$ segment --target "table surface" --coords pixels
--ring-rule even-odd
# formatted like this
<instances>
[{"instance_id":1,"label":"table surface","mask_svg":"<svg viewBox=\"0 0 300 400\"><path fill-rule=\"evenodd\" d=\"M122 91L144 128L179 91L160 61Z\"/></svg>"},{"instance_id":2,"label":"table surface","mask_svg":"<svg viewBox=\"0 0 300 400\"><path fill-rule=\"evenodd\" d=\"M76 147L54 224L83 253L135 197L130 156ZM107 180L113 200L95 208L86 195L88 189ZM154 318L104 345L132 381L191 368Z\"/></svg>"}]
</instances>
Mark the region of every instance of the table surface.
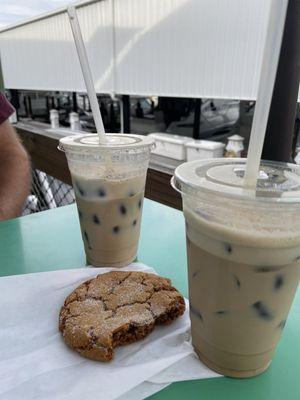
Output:
<instances>
[{"instance_id":1,"label":"table surface","mask_svg":"<svg viewBox=\"0 0 300 400\"><path fill-rule=\"evenodd\" d=\"M0 276L81 267L86 264L75 205L71 205L7 221L0 222ZM300 398L300 342L299 338L300 326L300 292L295 300L281 341L276 352L276 356L267 372L255 378L240 380L228 378L217 378L204 380L180 382L171 385L155 395L151 396L151 400L182 399L212 400L216 399L271 400L295 400ZM141 235L138 256L138 260L154 268L160 274L171 278L174 285L187 297L187 274L184 229L184 221L182 212L145 199Z\"/></svg>"}]
</instances>

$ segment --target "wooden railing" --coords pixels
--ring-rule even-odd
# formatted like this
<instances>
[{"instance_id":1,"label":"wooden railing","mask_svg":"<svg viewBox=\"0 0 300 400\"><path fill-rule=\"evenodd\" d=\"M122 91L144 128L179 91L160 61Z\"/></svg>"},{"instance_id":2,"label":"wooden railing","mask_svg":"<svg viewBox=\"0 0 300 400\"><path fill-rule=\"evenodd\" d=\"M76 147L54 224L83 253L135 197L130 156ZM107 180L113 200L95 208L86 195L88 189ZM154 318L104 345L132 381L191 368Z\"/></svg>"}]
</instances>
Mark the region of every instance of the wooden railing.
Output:
<instances>
[{"instance_id":1,"label":"wooden railing","mask_svg":"<svg viewBox=\"0 0 300 400\"><path fill-rule=\"evenodd\" d=\"M58 142L61 135L42 128L42 124L39 126L36 124L17 123L15 128L24 146L30 155L33 167L45 172L50 175L68 184L72 185L71 179L65 155L65 154L57 149ZM161 203L178 209L182 209L181 197L170 185L171 175L158 169L148 168L145 195L148 198Z\"/></svg>"}]
</instances>

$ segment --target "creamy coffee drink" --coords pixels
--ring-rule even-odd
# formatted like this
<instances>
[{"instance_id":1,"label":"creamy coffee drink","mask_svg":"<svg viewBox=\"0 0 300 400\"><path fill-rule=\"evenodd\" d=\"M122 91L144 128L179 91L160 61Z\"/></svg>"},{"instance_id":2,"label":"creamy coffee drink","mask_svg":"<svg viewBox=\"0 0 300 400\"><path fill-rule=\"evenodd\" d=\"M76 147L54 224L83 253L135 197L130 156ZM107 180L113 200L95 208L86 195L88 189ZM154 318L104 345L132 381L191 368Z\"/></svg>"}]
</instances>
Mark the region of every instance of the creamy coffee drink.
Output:
<instances>
[{"instance_id":1,"label":"creamy coffee drink","mask_svg":"<svg viewBox=\"0 0 300 400\"><path fill-rule=\"evenodd\" d=\"M150 157L150 153L153 146L153 139L146 136L119 134L107 134L105 142L99 143L98 135L90 134L84 134L64 138L60 140L60 147L66 154L74 188L83 241L88 264L99 267L121 267L127 265L135 259L137 252L140 230L146 175Z\"/></svg>"},{"instance_id":2,"label":"creamy coffee drink","mask_svg":"<svg viewBox=\"0 0 300 400\"><path fill-rule=\"evenodd\" d=\"M100 179L93 179L85 180L78 176L73 175L73 184L76 196L77 205L82 235L88 262L93 265L108 266L112 266L117 267L122 264L128 264L133 261L136 255L140 228L145 179L144 175L134 178L117 181L112 181Z\"/></svg>"},{"instance_id":3,"label":"creamy coffee drink","mask_svg":"<svg viewBox=\"0 0 300 400\"><path fill-rule=\"evenodd\" d=\"M224 375L235 377L251 377L263 372L270 364L274 351L283 331L294 296L298 286L300 271L300 167L295 165L266 162L262 163L256 191L243 189L243 176L245 159L213 159L183 164L176 169L172 185L182 193L184 217L185 215L189 282L189 290L192 342L200 359L211 368Z\"/></svg>"},{"instance_id":4,"label":"creamy coffee drink","mask_svg":"<svg viewBox=\"0 0 300 400\"><path fill-rule=\"evenodd\" d=\"M284 239L276 241L276 247L269 247L269 243L253 233L251 247L247 238L241 233L234 239L195 213L185 210L187 245L189 272L190 314L192 322L192 341L198 354L213 368L226 375L234 375L238 376L256 374L266 369L269 364L276 345L285 326L291 303L298 285L300 262L300 240L299 236L292 247L287 247Z\"/></svg>"}]
</instances>

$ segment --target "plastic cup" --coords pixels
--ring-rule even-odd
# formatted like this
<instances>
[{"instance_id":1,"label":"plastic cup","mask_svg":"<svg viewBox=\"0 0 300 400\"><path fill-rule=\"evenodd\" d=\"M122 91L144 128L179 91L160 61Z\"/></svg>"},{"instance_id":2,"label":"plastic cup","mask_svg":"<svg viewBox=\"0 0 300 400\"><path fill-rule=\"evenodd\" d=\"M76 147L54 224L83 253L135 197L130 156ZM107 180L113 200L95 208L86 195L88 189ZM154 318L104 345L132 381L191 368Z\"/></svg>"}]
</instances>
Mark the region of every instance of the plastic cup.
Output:
<instances>
[{"instance_id":1,"label":"plastic cup","mask_svg":"<svg viewBox=\"0 0 300 400\"><path fill-rule=\"evenodd\" d=\"M192 341L199 358L212 369L224 375L235 377L250 377L260 374L269 366L276 346L282 334L299 281L300 257L300 167L293 164L262 162L256 191L243 190L243 178L245 167L245 159L212 159L185 163L176 169L172 184L182 195L186 229L189 282L190 312L192 331Z\"/></svg>"},{"instance_id":2,"label":"plastic cup","mask_svg":"<svg viewBox=\"0 0 300 400\"><path fill-rule=\"evenodd\" d=\"M97 267L120 267L127 265L135 259L137 253L147 168L153 143L152 139L146 136L118 134L107 134L107 142L99 144L99 137L94 134L83 134L74 136L65 137L60 140L59 148L65 151L73 183L84 246L88 263Z\"/></svg>"}]
</instances>

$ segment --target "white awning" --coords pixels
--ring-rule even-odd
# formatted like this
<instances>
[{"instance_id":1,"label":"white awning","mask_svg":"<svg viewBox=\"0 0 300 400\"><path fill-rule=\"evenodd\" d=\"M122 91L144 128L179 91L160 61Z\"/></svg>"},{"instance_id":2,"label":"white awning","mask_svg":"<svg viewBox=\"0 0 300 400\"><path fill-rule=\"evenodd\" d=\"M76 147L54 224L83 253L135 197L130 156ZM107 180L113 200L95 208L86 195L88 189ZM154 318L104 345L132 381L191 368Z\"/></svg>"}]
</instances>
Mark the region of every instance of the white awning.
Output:
<instances>
[{"instance_id":1,"label":"white awning","mask_svg":"<svg viewBox=\"0 0 300 400\"><path fill-rule=\"evenodd\" d=\"M212 98L255 99L256 95L264 41L266 33L270 0L102 0L86 2L78 7L78 15L86 45L97 92L122 94ZM7 28L0 32L0 49L5 88L44 90L84 91L84 85L65 9L53 13L49 13L26 23Z\"/></svg>"}]
</instances>

